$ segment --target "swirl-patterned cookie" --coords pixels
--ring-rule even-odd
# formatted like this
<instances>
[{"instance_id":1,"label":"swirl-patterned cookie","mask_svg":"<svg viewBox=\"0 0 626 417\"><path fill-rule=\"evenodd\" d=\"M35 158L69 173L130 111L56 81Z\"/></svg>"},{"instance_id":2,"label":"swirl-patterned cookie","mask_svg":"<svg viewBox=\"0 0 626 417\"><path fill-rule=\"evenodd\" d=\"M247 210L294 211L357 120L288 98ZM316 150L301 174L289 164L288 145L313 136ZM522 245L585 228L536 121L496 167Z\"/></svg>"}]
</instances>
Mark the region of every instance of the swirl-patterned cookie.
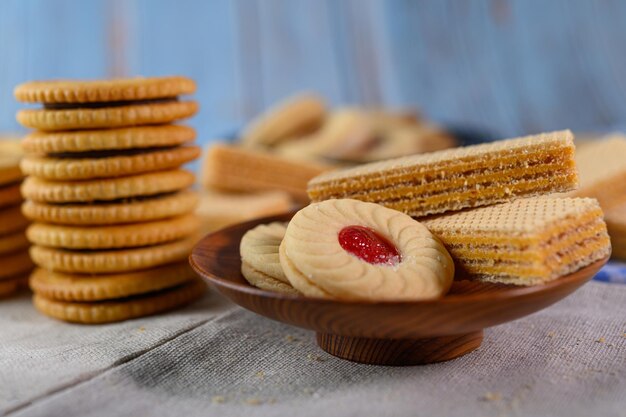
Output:
<instances>
[{"instance_id":1,"label":"swirl-patterned cookie","mask_svg":"<svg viewBox=\"0 0 626 417\"><path fill-rule=\"evenodd\" d=\"M423 225L403 213L375 204L348 199L326 201L307 206L296 214L289 224L279 250L281 266L292 286L307 296L353 300L381 301L388 300L421 300L437 298L445 294L450 288L454 275L453 261L441 242Z\"/></svg>"},{"instance_id":2,"label":"swirl-patterned cookie","mask_svg":"<svg viewBox=\"0 0 626 417\"><path fill-rule=\"evenodd\" d=\"M248 231L242 238L240 245L240 252L242 260L242 274L250 284L259 288L267 290L285 293L297 294L298 292L290 284L282 269L279 257L279 247L285 233L287 227L286 223L278 222L265 225L260 225Z\"/></svg>"}]
</instances>

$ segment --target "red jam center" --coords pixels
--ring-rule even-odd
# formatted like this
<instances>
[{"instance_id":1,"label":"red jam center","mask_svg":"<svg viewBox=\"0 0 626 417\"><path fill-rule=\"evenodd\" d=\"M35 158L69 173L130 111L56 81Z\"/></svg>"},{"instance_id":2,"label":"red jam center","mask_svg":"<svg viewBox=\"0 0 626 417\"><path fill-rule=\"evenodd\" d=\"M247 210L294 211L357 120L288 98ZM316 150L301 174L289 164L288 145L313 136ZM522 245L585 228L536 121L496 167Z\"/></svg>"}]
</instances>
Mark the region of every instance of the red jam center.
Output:
<instances>
[{"instance_id":1,"label":"red jam center","mask_svg":"<svg viewBox=\"0 0 626 417\"><path fill-rule=\"evenodd\" d=\"M371 264L383 264L394 265L400 262L401 257L396 247L387 239L368 227L354 225L345 227L338 233L338 240L342 248L353 255Z\"/></svg>"}]
</instances>

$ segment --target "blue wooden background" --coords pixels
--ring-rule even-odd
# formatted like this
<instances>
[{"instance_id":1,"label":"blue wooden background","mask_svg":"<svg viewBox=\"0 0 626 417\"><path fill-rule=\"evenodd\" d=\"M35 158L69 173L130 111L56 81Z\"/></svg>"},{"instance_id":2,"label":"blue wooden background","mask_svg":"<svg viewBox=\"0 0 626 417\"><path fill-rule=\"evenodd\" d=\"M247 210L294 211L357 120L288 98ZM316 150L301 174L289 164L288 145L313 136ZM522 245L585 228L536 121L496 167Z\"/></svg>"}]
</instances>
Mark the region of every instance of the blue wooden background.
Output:
<instances>
[{"instance_id":1,"label":"blue wooden background","mask_svg":"<svg viewBox=\"0 0 626 417\"><path fill-rule=\"evenodd\" d=\"M487 129L502 137L568 127L579 131L611 128L626 121L626 2L618 0L587 1L563 0L448 0L442 1L372 0L0 0L0 131L20 131L13 115L20 106L11 96L15 84L31 79L112 77L117 76L183 74L197 79L202 110L193 122L204 142L233 129L275 100L302 89L317 90L335 104L358 103L373 105L419 106L427 115L443 123Z\"/></svg>"}]
</instances>

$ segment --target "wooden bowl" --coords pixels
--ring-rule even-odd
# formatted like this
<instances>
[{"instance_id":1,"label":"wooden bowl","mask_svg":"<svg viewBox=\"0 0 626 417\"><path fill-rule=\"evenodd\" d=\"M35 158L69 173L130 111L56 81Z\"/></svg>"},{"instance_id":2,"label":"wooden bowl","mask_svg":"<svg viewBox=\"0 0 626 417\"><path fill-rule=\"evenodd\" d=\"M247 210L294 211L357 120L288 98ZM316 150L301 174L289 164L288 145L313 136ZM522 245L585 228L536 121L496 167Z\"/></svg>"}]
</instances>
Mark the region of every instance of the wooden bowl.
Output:
<instances>
[{"instance_id":1,"label":"wooden bowl","mask_svg":"<svg viewBox=\"0 0 626 417\"><path fill-rule=\"evenodd\" d=\"M266 317L293 325L317 331L317 345L332 355L356 362L385 365L416 365L449 360L471 352L480 346L483 338L483 329L523 317L538 311L566 297L594 276L609 258L598 261L572 274L543 285L524 287L467 281L455 281L450 292L441 299L427 301L399 302L350 302L281 294L259 289L250 285L242 276L239 248L240 239L246 231L258 225L275 221L288 221L294 213L254 220L227 228L208 235L197 244L190 257L190 263L197 273L224 295L241 306Z\"/></svg>"}]
</instances>

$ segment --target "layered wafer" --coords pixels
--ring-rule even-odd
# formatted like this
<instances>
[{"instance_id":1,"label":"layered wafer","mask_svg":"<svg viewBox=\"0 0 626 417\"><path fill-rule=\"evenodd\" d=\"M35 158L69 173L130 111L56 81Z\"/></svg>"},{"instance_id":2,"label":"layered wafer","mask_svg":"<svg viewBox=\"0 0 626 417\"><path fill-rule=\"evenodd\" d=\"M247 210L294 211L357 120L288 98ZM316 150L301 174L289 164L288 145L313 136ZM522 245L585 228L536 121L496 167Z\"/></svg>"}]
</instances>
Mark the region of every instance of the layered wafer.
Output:
<instances>
[{"instance_id":1,"label":"layered wafer","mask_svg":"<svg viewBox=\"0 0 626 417\"><path fill-rule=\"evenodd\" d=\"M573 136L569 130L536 135L394 159L321 174L309 181L307 191L312 201L319 201L335 198L349 198L376 203L398 210L415 217L489 205L547 193L573 190L577 185L577 172L575 166Z\"/></svg>"},{"instance_id":2,"label":"layered wafer","mask_svg":"<svg viewBox=\"0 0 626 417\"><path fill-rule=\"evenodd\" d=\"M602 210L596 199L582 198L560 198L545 196L517 200L512 202L429 218L422 221L445 245L451 254L457 267L457 275L477 280L519 285L532 285L544 283L574 272L596 261L607 257L612 251Z\"/></svg>"},{"instance_id":3,"label":"layered wafer","mask_svg":"<svg viewBox=\"0 0 626 417\"><path fill-rule=\"evenodd\" d=\"M265 152L240 148L223 144L215 144L208 151L203 166L202 182L205 186L230 191L241 191L245 192L275 190L285 191L300 201L308 200L306 191L307 181L329 168L327 166L300 161L294 161Z\"/></svg>"},{"instance_id":4,"label":"layered wafer","mask_svg":"<svg viewBox=\"0 0 626 417\"><path fill-rule=\"evenodd\" d=\"M580 186L572 195L596 198L605 210L626 202L626 136L619 134L615 134L603 139L587 143L576 150L576 162L579 172Z\"/></svg>"}]
</instances>

